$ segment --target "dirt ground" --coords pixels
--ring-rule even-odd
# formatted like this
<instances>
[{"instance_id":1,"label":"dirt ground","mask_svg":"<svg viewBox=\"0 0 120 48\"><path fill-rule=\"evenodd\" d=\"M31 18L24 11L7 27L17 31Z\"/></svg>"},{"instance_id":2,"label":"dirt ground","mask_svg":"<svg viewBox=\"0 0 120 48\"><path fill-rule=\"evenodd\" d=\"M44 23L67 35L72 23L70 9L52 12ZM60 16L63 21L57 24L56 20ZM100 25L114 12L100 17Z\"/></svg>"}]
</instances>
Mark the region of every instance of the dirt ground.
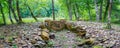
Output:
<instances>
[{"instance_id":1,"label":"dirt ground","mask_svg":"<svg viewBox=\"0 0 120 48\"><path fill-rule=\"evenodd\" d=\"M82 26L85 30L86 28L87 34L85 35L96 39L96 41L100 42L96 45L102 46L104 48L108 47L106 46L111 46L113 48L119 48L120 46L120 26L114 25L112 25L112 28L114 29L110 30L103 28L105 27L105 23L90 22L78 21L73 23L77 26L81 25L79 26ZM36 23L19 24L18 26L18 24L8 25L0 27L0 48L8 48L6 47L10 48L14 46L9 46L9 44L4 42L5 38L3 41L2 38L2 37L9 38L12 36L22 36L22 39L20 39L24 41L27 40L23 38L28 37L31 39L35 37L31 37L33 36L33 34L40 32L41 29L39 28L40 22L36 22ZM51 39L50 41L51 41L53 45L49 47L46 48L85 48L83 47L79 47L76 45L83 41L83 39L82 39L75 34L67 30L63 30L61 31L54 31L50 33L54 33L55 35L55 39ZM30 46L28 48L31 46L32 48L32 45L28 45L30 43L28 42L24 43L27 44L26 46ZM105 39L106 41L101 43L100 41L103 40ZM93 48L91 47L86 47L89 48ZM15 44L17 43L12 43Z\"/></svg>"}]
</instances>

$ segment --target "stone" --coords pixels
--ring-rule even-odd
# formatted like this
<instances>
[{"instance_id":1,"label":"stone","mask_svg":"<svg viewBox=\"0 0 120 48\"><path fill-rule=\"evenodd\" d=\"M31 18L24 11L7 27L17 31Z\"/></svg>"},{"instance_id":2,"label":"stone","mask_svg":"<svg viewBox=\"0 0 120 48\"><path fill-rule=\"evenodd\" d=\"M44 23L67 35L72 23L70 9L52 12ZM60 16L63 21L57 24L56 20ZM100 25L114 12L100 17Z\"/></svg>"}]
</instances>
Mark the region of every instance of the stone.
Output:
<instances>
[{"instance_id":1,"label":"stone","mask_svg":"<svg viewBox=\"0 0 120 48\"><path fill-rule=\"evenodd\" d=\"M55 34L53 33L52 33L49 35L50 39L54 39L55 38Z\"/></svg>"},{"instance_id":2,"label":"stone","mask_svg":"<svg viewBox=\"0 0 120 48\"><path fill-rule=\"evenodd\" d=\"M34 39L32 39L31 42L33 44L35 44L37 41Z\"/></svg>"},{"instance_id":3,"label":"stone","mask_svg":"<svg viewBox=\"0 0 120 48\"><path fill-rule=\"evenodd\" d=\"M35 36L35 38L34 39L38 41L40 40L44 40L39 36Z\"/></svg>"},{"instance_id":4,"label":"stone","mask_svg":"<svg viewBox=\"0 0 120 48\"><path fill-rule=\"evenodd\" d=\"M50 33L48 32L50 31L46 28L43 28L45 29L42 29L42 31Z\"/></svg>"},{"instance_id":5,"label":"stone","mask_svg":"<svg viewBox=\"0 0 120 48\"><path fill-rule=\"evenodd\" d=\"M84 43L84 44L89 45L95 44L94 43L94 39L92 38L88 39L86 39Z\"/></svg>"},{"instance_id":6,"label":"stone","mask_svg":"<svg viewBox=\"0 0 120 48\"><path fill-rule=\"evenodd\" d=\"M49 34L46 32L42 31L40 36L41 36L42 39L46 41L49 40Z\"/></svg>"}]
</instances>

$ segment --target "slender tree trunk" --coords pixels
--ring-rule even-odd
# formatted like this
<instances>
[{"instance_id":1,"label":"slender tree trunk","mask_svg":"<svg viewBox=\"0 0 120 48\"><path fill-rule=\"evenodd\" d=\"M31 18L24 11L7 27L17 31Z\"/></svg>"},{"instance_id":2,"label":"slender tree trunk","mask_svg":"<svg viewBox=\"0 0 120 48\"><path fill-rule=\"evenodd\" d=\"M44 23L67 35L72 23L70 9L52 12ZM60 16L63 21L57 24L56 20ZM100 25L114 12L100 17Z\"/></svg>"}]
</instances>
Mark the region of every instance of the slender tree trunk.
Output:
<instances>
[{"instance_id":1,"label":"slender tree trunk","mask_svg":"<svg viewBox=\"0 0 120 48\"><path fill-rule=\"evenodd\" d=\"M111 22L111 16L112 4L112 0L109 0L110 4L109 2L108 13L108 19L107 28L110 29L111 29L111 25L110 20Z\"/></svg>"},{"instance_id":2,"label":"slender tree trunk","mask_svg":"<svg viewBox=\"0 0 120 48\"><path fill-rule=\"evenodd\" d=\"M9 13L8 11L9 15L9 18L12 24L14 24L14 23L11 16L11 10L10 6L11 4L11 0L8 0L8 5Z\"/></svg>"},{"instance_id":3,"label":"slender tree trunk","mask_svg":"<svg viewBox=\"0 0 120 48\"><path fill-rule=\"evenodd\" d=\"M36 21L38 21L36 17L34 15L30 7L28 6L30 5L27 5L28 9L29 9L32 16Z\"/></svg>"},{"instance_id":4,"label":"slender tree trunk","mask_svg":"<svg viewBox=\"0 0 120 48\"><path fill-rule=\"evenodd\" d=\"M19 20L18 20L14 10L12 6L12 4L8 4L10 5L10 8L12 12L17 23L18 23ZM12 2L12 0L8 0L9 3L13 3Z\"/></svg>"},{"instance_id":5,"label":"slender tree trunk","mask_svg":"<svg viewBox=\"0 0 120 48\"><path fill-rule=\"evenodd\" d=\"M107 15L106 17L109 5L109 0L106 0L107 2L106 8L104 14L103 20L107 20L106 19Z\"/></svg>"},{"instance_id":6,"label":"slender tree trunk","mask_svg":"<svg viewBox=\"0 0 120 48\"><path fill-rule=\"evenodd\" d=\"M6 20L4 15L3 8L0 2L0 10L2 14L4 25L6 25Z\"/></svg>"},{"instance_id":7,"label":"slender tree trunk","mask_svg":"<svg viewBox=\"0 0 120 48\"><path fill-rule=\"evenodd\" d=\"M92 20L91 13L89 2L90 1L86 0L88 1L86 2L88 10L89 20Z\"/></svg>"},{"instance_id":8,"label":"slender tree trunk","mask_svg":"<svg viewBox=\"0 0 120 48\"><path fill-rule=\"evenodd\" d=\"M78 16L78 21L80 17L80 13L78 4L77 3L75 4Z\"/></svg>"},{"instance_id":9,"label":"slender tree trunk","mask_svg":"<svg viewBox=\"0 0 120 48\"><path fill-rule=\"evenodd\" d=\"M54 7L54 0L52 0L52 10L53 16L53 20L55 20L55 16Z\"/></svg>"},{"instance_id":10,"label":"slender tree trunk","mask_svg":"<svg viewBox=\"0 0 120 48\"><path fill-rule=\"evenodd\" d=\"M75 8L75 6L73 6L74 14L77 21L77 16Z\"/></svg>"},{"instance_id":11,"label":"slender tree trunk","mask_svg":"<svg viewBox=\"0 0 120 48\"><path fill-rule=\"evenodd\" d=\"M22 19L20 14L19 5L19 0L16 0L16 6L19 19L19 23L22 23Z\"/></svg>"},{"instance_id":12,"label":"slender tree trunk","mask_svg":"<svg viewBox=\"0 0 120 48\"><path fill-rule=\"evenodd\" d=\"M100 20L102 20L102 10L103 4L103 0L101 0L100 7Z\"/></svg>"},{"instance_id":13,"label":"slender tree trunk","mask_svg":"<svg viewBox=\"0 0 120 48\"><path fill-rule=\"evenodd\" d=\"M94 0L95 4L96 16L96 20L99 21L100 21L99 13L98 8L98 2L97 4L98 0Z\"/></svg>"},{"instance_id":14,"label":"slender tree trunk","mask_svg":"<svg viewBox=\"0 0 120 48\"><path fill-rule=\"evenodd\" d=\"M10 6L11 2L8 1L8 6L9 12L8 12L9 14L9 18L12 24L14 24L13 19L12 21L11 13Z\"/></svg>"},{"instance_id":15,"label":"slender tree trunk","mask_svg":"<svg viewBox=\"0 0 120 48\"><path fill-rule=\"evenodd\" d=\"M72 20L72 13L71 2L70 0L66 0L66 3L67 7L70 20Z\"/></svg>"},{"instance_id":16,"label":"slender tree trunk","mask_svg":"<svg viewBox=\"0 0 120 48\"><path fill-rule=\"evenodd\" d=\"M76 5L74 5L73 8L76 20L79 20L78 15L78 13L76 9Z\"/></svg>"}]
</instances>

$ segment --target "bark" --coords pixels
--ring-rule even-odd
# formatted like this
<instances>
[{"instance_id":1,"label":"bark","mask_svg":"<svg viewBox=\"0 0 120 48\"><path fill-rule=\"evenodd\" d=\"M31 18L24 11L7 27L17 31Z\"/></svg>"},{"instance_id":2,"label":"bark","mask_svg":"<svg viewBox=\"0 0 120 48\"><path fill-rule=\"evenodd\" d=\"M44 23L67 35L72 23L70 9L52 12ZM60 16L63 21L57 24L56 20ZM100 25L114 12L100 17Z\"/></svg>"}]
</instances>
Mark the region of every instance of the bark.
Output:
<instances>
[{"instance_id":1,"label":"bark","mask_svg":"<svg viewBox=\"0 0 120 48\"><path fill-rule=\"evenodd\" d=\"M5 16L3 10L3 8L0 2L0 9L3 19L4 25L6 25L6 21Z\"/></svg>"},{"instance_id":2,"label":"bark","mask_svg":"<svg viewBox=\"0 0 120 48\"><path fill-rule=\"evenodd\" d=\"M55 20L55 16L54 7L54 0L52 0L52 10L53 16L53 20Z\"/></svg>"},{"instance_id":3,"label":"bark","mask_svg":"<svg viewBox=\"0 0 120 48\"><path fill-rule=\"evenodd\" d=\"M112 4L112 0L109 0L110 4L109 2L108 13L108 19L107 28L110 29L111 29L111 21L110 23L111 19L111 14Z\"/></svg>"},{"instance_id":4,"label":"bark","mask_svg":"<svg viewBox=\"0 0 120 48\"><path fill-rule=\"evenodd\" d=\"M18 23L19 20L18 19L12 6L12 4L8 4L10 5L10 8L12 12L17 23ZM12 3L12 0L9 0L9 3Z\"/></svg>"},{"instance_id":5,"label":"bark","mask_svg":"<svg viewBox=\"0 0 120 48\"><path fill-rule=\"evenodd\" d=\"M99 13L98 8L98 6L97 1L99 0L94 0L95 4L96 16L96 20L99 21L100 21Z\"/></svg>"},{"instance_id":6,"label":"bark","mask_svg":"<svg viewBox=\"0 0 120 48\"><path fill-rule=\"evenodd\" d=\"M72 20L72 13L71 2L70 0L66 0L66 3L67 7L70 20Z\"/></svg>"},{"instance_id":7,"label":"bark","mask_svg":"<svg viewBox=\"0 0 120 48\"><path fill-rule=\"evenodd\" d=\"M102 20L102 10L103 4L103 0L101 0L100 7L100 20Z\"/></svg>"},{"instance_id":8,"label":"bark","mask_svg":"<svg viewBox=\"0 0 120 48\"><path fill-rule=\"evenodd\" d=\"M8 1L8 5L9 13L8 11L9 15L9 18L12 24L14 24L14 23L11 16L11 9L10 8L11 0Z\"/></svg>"},{"instance_id":9,"label":"bark","mask_svg":"<svg viewBox=\"0 0 120 48\"><path fill-rule=\"evenodd\" d=\"M16 0L16 6L19 19L19 22L22 23L22 19L20 13L19 4L19 0Z\"/></svg>"},{"instance_id":10,"label":"bark","mask_svg":"<svg viewBox=\"0 0 120 48\"><path fill-rule=\"evenodd\" d=\"M106 8L104 14L103 20L105 20L107 16L106 17L109 5L109 0L105 0L107 1L107 4L105 8Z\"/></svg>"},{"instance_id":11,"label":"bark","mask_svg":"<svg viewBox=\"0 0 120 48\"><path fill-rule=\"evenodd\" d=\"M32 16L36 21L38 21L36 17L34 15L30 7L28 6L30 5L27 5L28 9L29 9Z\"/></svg>"}]
</instances>

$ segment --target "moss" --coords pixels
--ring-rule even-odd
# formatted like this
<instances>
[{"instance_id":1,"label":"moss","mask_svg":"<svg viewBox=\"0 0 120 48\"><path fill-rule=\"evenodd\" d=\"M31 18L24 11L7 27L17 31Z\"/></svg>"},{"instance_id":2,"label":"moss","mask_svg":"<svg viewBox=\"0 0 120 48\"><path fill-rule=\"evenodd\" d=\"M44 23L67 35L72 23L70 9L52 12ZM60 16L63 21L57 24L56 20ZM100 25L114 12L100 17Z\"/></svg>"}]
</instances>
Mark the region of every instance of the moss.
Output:
<instances>
[{"instance_id":1,"label":"moss","mask_svg":"<svg viewBox=\"0 0 120 48\"><path fill-rule=\"evenodd\" d=\"M96 45L94 46L92 47L94 48L104 48L102 46Z\"/></svg>"}]
</instances>

